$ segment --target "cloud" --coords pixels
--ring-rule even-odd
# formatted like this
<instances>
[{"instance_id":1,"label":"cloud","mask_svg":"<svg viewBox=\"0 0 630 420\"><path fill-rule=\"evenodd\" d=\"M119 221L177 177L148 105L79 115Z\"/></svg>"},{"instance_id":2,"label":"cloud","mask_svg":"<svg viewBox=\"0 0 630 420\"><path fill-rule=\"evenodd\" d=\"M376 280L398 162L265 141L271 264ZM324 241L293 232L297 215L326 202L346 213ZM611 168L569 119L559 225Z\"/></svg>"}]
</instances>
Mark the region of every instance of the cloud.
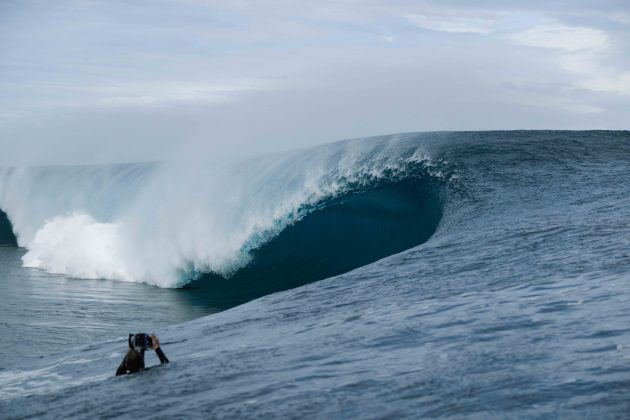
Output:
<instances>
[{"instance_id":1,"label":"cloud","mask_svg":"<svg viewBox=\"0 0 630 420\"><path fill-rule=\"evenodd\" d=\"M457 33L488 34L496 30L498 25L498 20L500 16L486 13L484 17L481 13L477 16L462 16L452 11L447 13L417 14L407 14L404 17L415 25L421 28L434 31Z\"/></svg>"},{"instance_id":2,"label":"cloud","mask_svg":"<svg viewBox=\"0 0 630 420\"><path fill-rule=\"evenodd\" d=\"M216 83L176 83L170 82L147 84L149 83L121 84L91 88L92 93L98 98L98 102L107 105L139 106L164 105L171 103L185 102L200 103L220 103L234 100L238 94L272 89L277 84L267 80L255 80L251 79L222 84Z\"/></svg>"},{"instance_id":3,"label":"cloud","mask_svg":"<svg viewBox=\"0 0 630 420\"><path fill-rule=\"evenodd\" d=\"M630 95L630 72L619 69L603 62L611 55L607 54L611 48L610 38L606 32L597 29L582 27L575 27L557 24L549 24L536 27L510 35L509 39L516 44L558 51L557 61L560 67L569 73L578 77L572 84L577 88L593 91L611 93L621 95ZM583 108L579 106L576 110L583 109L588 112L589 107Z\"/></svg>"},{"instance_id":4,"label":"cloud","mask_svg":"<svg viewBox=\"0 0 630 420\"><path fill-rule=\"evenodd\" d=\"M576 86L590 91L611 93L619 95L630 95L630 71L621 70L601 63L597 54L586 52L560 56L560 63L566 70L580 76L580 79L576 82Z\"/></svg>"},{"instance_id":5,"label":"cloud","mask_svg":"<svg viewBox=\"0 0 630 420\"><path fill-rule=\"evenodd\" d=\"M42 159L48 159L54 150L76 150L76 159L130 160L145 156L156 157L166 145L190 137L209 144L236 139L255 143L260 151L300 146L343 138L402 131L450 129L627 127L626 95L630 94L627 14L615 0L526 0L508 2L499 0L323 0L316 2L281 0L246 1L192 0L103 0L50 2L37 0L0 2L0 159L11 162L19 150L41 150ZM93 150L98 141L101 154L81 152ZM508 87L510 80L520 82L517 88Z\"/></svg>"},{"instance_id":6,"label":"cloud","mask_svg":"<svg viewBox=\"0 0 630 420\"><path fill-rule=\"evenodd\" d=\"M524 31L509 35L508 38L516 44L535 47L560 50L568 52L573 52L582 50L597 49L605 47L608 41L608 37L606 33L600 30L583 27L576 27L556 24L538 26Z\"/></svg>"},{"instance_id":7,"label":"cloud","mask_svg":"<svg viewBox=\"0 0 630 420\"><path fill-rule=\"evenodd\" d=\"M624 95L630 95L630 72L620 73L609 77L595 77L584 80L579 83L582 88L600 92L606 92Z\"/></svg>"},{"instance_id":8,"label":"cloud","mask_svg":"<svg viewBox=\"0 0 630 420\"><path fill-rule=\"evenodd\" d=\"M542 93L538 93L532 90L517 93L511 96L508 100L518 104L526 105L532 107L544 108L548 110L556 110L561 109L572 113L583 114L598 114L603 113L605 109L596 105L592 105L576 99L570 94L558 94L557 92L549 91Z\"/></svg>"},{"instance_id":9,"label":"cloud","mask_svg":"<svg viewBox=\"0 0 630 420\"><path fill-rule=\"evenodd\" d=\"M610 19L617 22L625 24L630 25L630 13L624 12L619 12L613 14L609 16Z\"/></svg>"}]
</instances>

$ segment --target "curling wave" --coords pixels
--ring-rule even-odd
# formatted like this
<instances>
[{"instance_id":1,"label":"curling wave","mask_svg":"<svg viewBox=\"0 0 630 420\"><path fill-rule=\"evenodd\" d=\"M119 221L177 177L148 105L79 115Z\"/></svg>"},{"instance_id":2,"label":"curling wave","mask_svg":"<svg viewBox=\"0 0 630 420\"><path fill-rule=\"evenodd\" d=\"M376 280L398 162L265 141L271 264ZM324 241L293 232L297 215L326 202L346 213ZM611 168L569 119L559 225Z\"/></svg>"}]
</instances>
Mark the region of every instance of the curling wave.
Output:
<instances>
[{"instance_id":1,"label":"curling wave","mask_svg":"<svg viewBox=\"0 0 630 420\"><path fill-rule=\"evenodd\" d=\"M443 184L448 182L443 161L432 159L416 136L399 135L335 143L311 149L226 164L200 162L181 166L176 163L123 165L96 167L70 167L15 169L0 171L0 206L7 214L18 244L28 249L23 258L24 265L72 277L140 282L166 287L181 287L197 279L190 287L198 288L224 302L239 302L272 291L288 288L344 272L424 242L433 234L441 218Z\"/></svg>"},{"instance_id":2,"label":"curling wave","mask_svg":"<svg viewBox=\"0 0 630 420\"><path fill-rule=\"evenodd\" d=\"M354 191L326 200L318 205L299 221L285 228L275 237L251 252L251 261L228 278L213 273L204 275L197 281L186 287L194 289L196 293L189 297L218 309L227 308L270 293L291 288L343 273L425 242L436 230L442 215L440 186L429 178L411 177L403 180L381 182L359 191Z\"/></svg>"}]
</instances>

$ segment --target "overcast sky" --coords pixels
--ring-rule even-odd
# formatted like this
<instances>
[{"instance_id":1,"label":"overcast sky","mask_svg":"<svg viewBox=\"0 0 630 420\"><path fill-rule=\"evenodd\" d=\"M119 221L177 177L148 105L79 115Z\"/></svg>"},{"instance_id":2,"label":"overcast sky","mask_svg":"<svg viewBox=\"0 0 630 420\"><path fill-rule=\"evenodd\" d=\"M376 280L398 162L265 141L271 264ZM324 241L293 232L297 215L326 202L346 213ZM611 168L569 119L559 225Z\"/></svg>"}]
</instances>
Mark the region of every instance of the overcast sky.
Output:
<instances>
[{"instance_id":1,"label":"overcast sky","mask_svg":"<svg viewBox=\"0 0 630 420\"><path fill-rule=\"evenodd\" d=\"M25 163L91 163L163 159L188 153L211 154L227 150L244 150L254 153L300 147L340 139L408 131L506 129L629 129L630 125L630 1L626 0L426 0L326 0L310 1L270 0L247 1L179 0L0 0L0 165Z\"/></svg>"}]
</instances>

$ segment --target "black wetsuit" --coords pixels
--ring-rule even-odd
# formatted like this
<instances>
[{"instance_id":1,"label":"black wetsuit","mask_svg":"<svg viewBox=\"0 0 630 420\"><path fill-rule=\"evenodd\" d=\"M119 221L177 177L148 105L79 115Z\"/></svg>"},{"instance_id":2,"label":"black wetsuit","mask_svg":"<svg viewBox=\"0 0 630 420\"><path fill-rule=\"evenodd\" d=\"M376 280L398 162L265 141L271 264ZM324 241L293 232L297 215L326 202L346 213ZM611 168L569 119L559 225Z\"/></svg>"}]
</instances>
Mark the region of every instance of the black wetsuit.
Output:
<instances>
[{"instance_id":1,"label":"black wetsuit","mask_svg":"<svg viewBox=\"0 0 630 420\"><path fill-rule=\"evenodd\" d=\"M145 368L144 359L144 350L138 352L133 349L129 349L123 360L119 366L116 372L116 376L117 376L129 373L134 373L141 369ZM138 361L132 364L136 365L131 370L128 366L128 363L132 359Z\"/></svg>"},{"instance_id":2,"label":"black wetsuit","mask_svg":"<svg viewBox=\"0 0 630 420\"><path fill-rule=\"evenodd\" d=\"M158 347L155 351L159 359L161 364L169 363L169 361L168 359L162 351L160 347Z\"/></svg>"},{"instance_id":3,"label":"black wetsuit","mask_svg":"<svg viewBox=\"0 0 630 420\"><path fill-rule=\"evenodd\" d=\"M144 360L144 355L145 351L144 349L139 352L135 349L129 348L128 352L118 368L116 372L116 376L130 373L134 373L144 368L145 367ZM169 363L168 359L163 352L159 346L155 351L159 359L161 364ZM135 365L133 369L129 369L128 362L132 359L138 360L132 365Z\"/></svg>"}]
</instances>

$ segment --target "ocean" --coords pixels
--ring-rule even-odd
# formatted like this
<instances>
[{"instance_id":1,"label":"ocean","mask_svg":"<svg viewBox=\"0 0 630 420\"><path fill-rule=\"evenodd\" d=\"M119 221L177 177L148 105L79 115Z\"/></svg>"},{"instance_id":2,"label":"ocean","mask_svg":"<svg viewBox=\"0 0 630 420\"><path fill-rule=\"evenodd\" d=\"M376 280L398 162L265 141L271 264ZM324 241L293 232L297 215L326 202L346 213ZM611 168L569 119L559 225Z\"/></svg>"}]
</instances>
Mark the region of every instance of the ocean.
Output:
<instances>
[{"instance_id":1,"label":"ocean","mask_svg":"<svg viewBox=\"0 0 630 420\"><path fill-rule=\"evenodd\" d=\"M9 168L0 169L0 335L5 338L0 354L0 418L170 417L407 418L432 417L501 418L627 418L630 404L630 131L496 131L409 133L344 141L302 150L232 161L162 162L96 166ZM125 352L127 333L155 330L171 363L121 378L113 375ZM156 356L147 355L148 365L158 365Z\"/></svg>"}]
</instances>

